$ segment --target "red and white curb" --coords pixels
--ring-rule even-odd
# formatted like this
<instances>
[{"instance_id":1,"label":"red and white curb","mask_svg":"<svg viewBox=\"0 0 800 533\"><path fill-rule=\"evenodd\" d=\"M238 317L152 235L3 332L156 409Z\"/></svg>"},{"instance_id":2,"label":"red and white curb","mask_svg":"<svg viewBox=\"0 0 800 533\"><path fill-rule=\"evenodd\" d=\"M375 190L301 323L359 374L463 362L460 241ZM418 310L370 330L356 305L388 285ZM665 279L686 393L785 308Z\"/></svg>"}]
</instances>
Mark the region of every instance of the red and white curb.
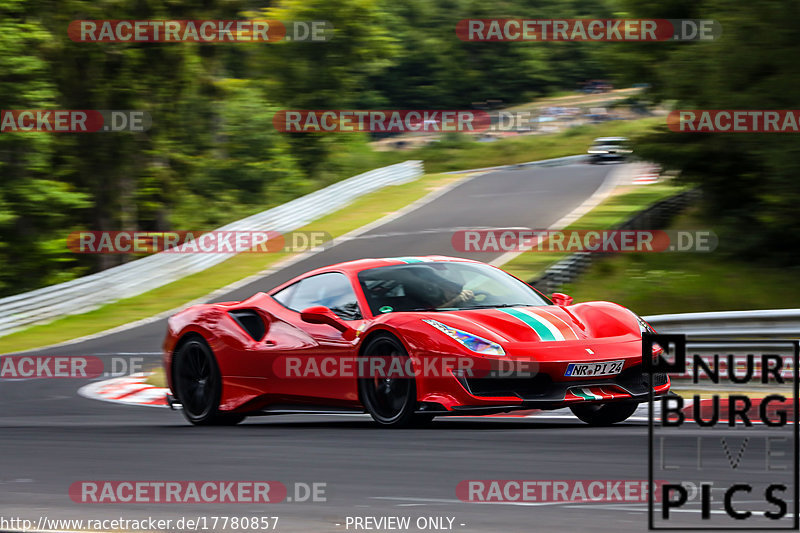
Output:
<instances>
[{"instance_id":1,"label":"red and white curb","mask_svg":"<svg viewBox=\"0 0 800 533\"><path fill-rule=\"evenodd\" d=\"M89 384L79 389L78 394L86 398L102 401L128 405L137 405L151 407L169 407L166 400L166 395L170 389L163 387L159 387L145 383L152 373L141 373L123 377L114 378ZM562 409L545 411L533 409L492 415L485 415L491 418L538 418L575 419L575 417L567 407ZM641 421L647 421L647 403L641 405L631 419ZM460 416L450 418L466 418ZM345 416L354 416L349 414Z\"/></svg>"},{"instance_id":2,"label":"red and white curb","mask_svg":"<svg viewBox=\"0 0 800 533\"><path fill-rule=\"evenodd\" d=\"M164 387L159 387L145 383L152 373L141 373L123 377L114 378L89 384L79 389L78 394L86 398L120 404L167 408L166 394L170 391ZM552 410L526 410L490 415L485 416L491 418L528 418L551 419L577 419L568 408ZM640 404L635 413L627 420L637 422L648 422L648 402ZM691 419L692 400L686 398L682 409L688 420ZM702 399L703 418L708 418L710 414L705 412L711 405L711 400ZM658 419L660 415L660 402L656 402L654 406L654 418ZM752 398L753 404L759 406L761 398ZM725 419L727 412L722 412L720 420ZM474 418L461 416L448 418ZM355 416L349 413L342 416Z\"/></svg>"},{"instance_id":3,"label":"red and white curb","mask_svg":"<svg viewBox=\"0 0 800 533\"><path fill-rule=\"evenodd\" d=\"M92 383L82 387L78 390L78 394L86 398L115 403L156 407L168 407L166 396L168 389L164 387L159 387L146 383L147 379L153 374L150 373L140 373Z\"/></svg>"},{"instance_id":4,"label":"red and white curb","mask_svg":"<svg viewBox=\"0 0 800 533\"><path fill-rule=\"evenodd\" d=\"M660 175L660 167L656 165L652 165L647 167L635 176L632 181L633 184L650 184L658 182Z\"/></svg>"}]
</instances>

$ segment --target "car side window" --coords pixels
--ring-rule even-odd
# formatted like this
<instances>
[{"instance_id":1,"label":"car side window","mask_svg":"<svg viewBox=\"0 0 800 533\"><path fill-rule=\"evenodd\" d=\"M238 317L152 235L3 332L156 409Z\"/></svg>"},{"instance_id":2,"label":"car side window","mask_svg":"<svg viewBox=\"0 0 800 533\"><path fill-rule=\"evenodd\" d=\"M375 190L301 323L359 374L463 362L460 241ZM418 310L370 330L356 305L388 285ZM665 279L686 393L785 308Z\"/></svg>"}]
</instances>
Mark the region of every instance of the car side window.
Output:
<instances>
[{"instance_id":1,"label":"car side window","mask_svg":"<svg viewBox=\"0 0 800 533\"><path fill-rule=\"evenodd\" d=\"M357 320L362 318L355 293L349 280L343 273L324 273L304 279L273 296L286 307L299 312L311 306L324 306L329 308L338 316L344 320ZM295 288L287 297L288 301L284 302L278 297L291 288Z\"/></svg>"},{"instance_id":2,"label":"car side window","mask_svg":"<svg viewBox=\"0 0 800 533\"><path fill-rule=\"evenodd\" d=\"M295 283L291 285L272 295L272 297L284 306L290 308L291 298L297 287L299 283Z\"/></svg>"}]
</instances>

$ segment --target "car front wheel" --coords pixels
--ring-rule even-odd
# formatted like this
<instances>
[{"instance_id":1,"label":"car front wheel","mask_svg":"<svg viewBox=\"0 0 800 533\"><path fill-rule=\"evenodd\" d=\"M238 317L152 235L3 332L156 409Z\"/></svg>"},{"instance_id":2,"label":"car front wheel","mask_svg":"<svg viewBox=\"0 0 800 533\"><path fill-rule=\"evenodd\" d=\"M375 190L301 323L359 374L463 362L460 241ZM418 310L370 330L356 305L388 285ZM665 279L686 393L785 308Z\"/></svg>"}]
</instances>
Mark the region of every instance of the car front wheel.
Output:
<instances>
[{"instance_id":1,"label":"car front wheel","mask_svg":"<svg viewBox=\"0 0 800 533\"><path fill-rule=\"evenodd\" d=\"M414 377L405 377L365 376L358 379L358 388L362 403L375 422L385 427L397 428L421 425L431 420L433 416L424 414L416 414L417 405L416 384ZM408 354L400 341L394 336L387 334L382 334L371 339L365 347L362 357L368 359L372 357L389 358L408 358ZM361 368L373 368L368 363Z\"/></svg>"}]
</instances>

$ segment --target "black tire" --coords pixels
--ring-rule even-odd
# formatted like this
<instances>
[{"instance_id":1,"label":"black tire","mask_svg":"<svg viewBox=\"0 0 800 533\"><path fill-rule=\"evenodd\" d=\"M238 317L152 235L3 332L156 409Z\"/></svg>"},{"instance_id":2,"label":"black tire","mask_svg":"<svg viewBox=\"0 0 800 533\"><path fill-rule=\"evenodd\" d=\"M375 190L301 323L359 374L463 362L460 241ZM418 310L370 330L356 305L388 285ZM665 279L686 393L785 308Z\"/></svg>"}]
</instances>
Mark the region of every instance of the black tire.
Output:
<instances>
[{"instance_id":1,"label":"black tire","mask_svg":"<svg viewBox=\"0 0 800 533\"><path fill-rule=\"evenodd\" d=\"M574 415L582 421L593 426L609 426L623 421L630 417L636 410L639 404L635 402L621 401L602 404L584 404L572 406L570 408Z\"/></svg>"},{"instance_id":2,"label":"black tire","mask_svg":"<svg viewBox=\"0 0 800 533\"><path fill-rule=\"evenodd\" d=\"M431 421L434 415L426 414L416 414L417 405L416 390L416 383L413 377L405 378L359 377L358 382L359 395L364 406L375 422L384 427L395 428L411 427L424 424ZM395 337L389 334L379 334L368 341L364 349L362 357L409 357L401 342ZM368 364L362 368L369 368Z\"/></svg>"},{"instance_id":3,"label":"black tire","mask_svg":"<svg viewBox=\"0 0 800 533\"><path fill-rule=\"evenodd\" d=\"M173 366L173 385L175 397L182 406L182 410L186 419L194 425L233 425L237 424L245 419L245 415L220 412L219 407L222 383L220 372L212 351L206 342L198 336L194 336L183 342L174 355Z\"/></svg>"}]
</instances>

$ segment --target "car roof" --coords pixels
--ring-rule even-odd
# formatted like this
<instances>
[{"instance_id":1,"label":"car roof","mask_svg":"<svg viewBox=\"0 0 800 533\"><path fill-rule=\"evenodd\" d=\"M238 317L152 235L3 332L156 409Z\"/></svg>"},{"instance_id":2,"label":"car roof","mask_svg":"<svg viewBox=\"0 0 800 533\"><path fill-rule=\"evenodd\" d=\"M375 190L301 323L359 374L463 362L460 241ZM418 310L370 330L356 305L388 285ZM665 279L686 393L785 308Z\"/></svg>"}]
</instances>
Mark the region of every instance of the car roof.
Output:
<instances>
[{"instance_id":1,"label":"car roof","mask_svg":"<svg viewBox=\"0 0 800 533\"><path fill-rule=\"evenodd\" d=\"M301 279L315 275L328 272L340 272L348 274L356 274L361 271L379 267L395 265L422 263L445 262L456 262L479 263L481 262L468 259L438 255L430 255L428 256L408 256L381 258L369 258L349 261L330 265L312 270L302 274L272 289L267 293L273 293Z\"/></svg>"}]
</instances>

